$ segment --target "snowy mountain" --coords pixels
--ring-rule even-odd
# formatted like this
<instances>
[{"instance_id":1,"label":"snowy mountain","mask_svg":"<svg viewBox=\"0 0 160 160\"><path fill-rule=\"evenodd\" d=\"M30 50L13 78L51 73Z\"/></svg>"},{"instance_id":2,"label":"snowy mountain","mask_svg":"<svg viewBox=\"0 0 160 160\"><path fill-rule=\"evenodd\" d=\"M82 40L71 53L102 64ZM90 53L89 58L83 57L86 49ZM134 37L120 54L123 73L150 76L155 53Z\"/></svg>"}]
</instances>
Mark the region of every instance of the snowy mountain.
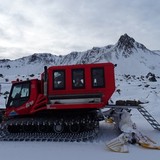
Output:
<instances>
[{"instance_id":1,"label":"snowy mountain","mask_svg":"<svg viewBox=\"0 0 160 160\"><path fill-rule=\"evenodd\" d=\"M24 57L19 59L13 60L6 59L0 60L0 82L1 86L0 103L0 108L5 108L5 100L6 92L9 92L11 84L7 82L20 77L25 79L28 77L36 76L40 77L40 74L43 70L44 65L50 66L51 65L58 65L82 63L112 62L118 66L115 68L116 78L116 90L111 98L110 103L120 99L129 100L127 99L136 100L143 100L149 102L143 106L150 112L159 123L160 121L160 112L159 108L160 100L160 74L159 70L160 66L160 51L152 51L146 48L144 45L137 42L126 34L124 34L119 39L116 44L103 47L94 47L91 49L84 52L73 52L64 56L58 56L47 53L40 54L36 53L30 56ZM129 145L130 152L128 154L114 153L106 148L105 143L118 136L119 135L112 124L106 124L103 120L100 125L101 132L97 140L90 142L17 142L0 142L1 156L4 159L22 159L26 160L31 159L51 159L53 156L60 160L67 158L71 160L90 159L94 160L101 159L113 159L126 160L143 159L147 160L154 159L158 160L160 156L159 150L150 150L144 149L137 145ZM136 124L139 130L159 144L160 144L159 131L153 129L140 114L137 110L133 109L132 112L132 119Z\"/></svg>"},{"instance_id":2,"label":"snowy mountain","mask_svg":"<svg viewBox=\"0 0 160 160\"><path fill-rule=\"evenodd\" d=\"M47 53L36 53L30 56L25 57L14 60L5 59L1 59L0 62L0 73L5 75L24 74L28 75L31 74L37 74L42 72L43 70L44 65L50 66L53 65L77 64L89 63L112 62L118 65L117 68L117 74L128 74L145 75L149 72L152 72L156 74L159 74L160 62L160 51L152 51L148 49L142 44L137 42L126 34L124 34L119 38L118 42L114 45L109 45L102 47L94 47L91 49L84 52L71 52L71 53L64 56L58 56Z\"/></svg>"}]
</instances>

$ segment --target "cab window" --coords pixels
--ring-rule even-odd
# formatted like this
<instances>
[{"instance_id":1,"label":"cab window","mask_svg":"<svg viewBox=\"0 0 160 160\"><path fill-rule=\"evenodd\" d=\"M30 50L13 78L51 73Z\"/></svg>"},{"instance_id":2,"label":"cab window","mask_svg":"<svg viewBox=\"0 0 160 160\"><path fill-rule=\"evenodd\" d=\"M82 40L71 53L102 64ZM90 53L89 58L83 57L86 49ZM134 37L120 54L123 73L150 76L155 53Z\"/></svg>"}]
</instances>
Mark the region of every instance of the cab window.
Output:
<instances>
[{"instance_id":1,"label":"cab window","mask_svg":"<svg viewBox=\"0 0 160 160\"><path fill-rule=\"evenodd\" d=\"M73 69L72 72L72 87L75 89L80 88L84 88L85 86L85 80L84 73L84 69Z\"/></svg>"},{"instance_id":2,"label":"cab window","mask_svg":"<svg viewBox=\"0 0 160 160\"><path fill-rule=\"evenodd\" d=\"M65 71L63 70L57 70L53 72L53 89L65 89Z\"/></svg>"},{"instance_id":3,"label":"cab window","mask_svg":"<svg viewBox=\"0 0 160 160\"><path fill-rule=\"evenodd\" d=\"M12 107L17 107L22 105L27 102L29 98L30 88L30 83L28 82L24 82L26 83L21 83L13 84L13 87L12 87L10 95L8 101L7 107L14 106Z\"/></svg>"},{"instance_id":4,"label":"cab window","mask_svg":"<svg viewBox=\"0 0 160 160\"><path fill-rule=\"evenodd\" d=\"M104 68L92 68L91 71L92 83L92 87L95 88L100 88L105 87L104 72Z\"/></svg>"}]
</instances>

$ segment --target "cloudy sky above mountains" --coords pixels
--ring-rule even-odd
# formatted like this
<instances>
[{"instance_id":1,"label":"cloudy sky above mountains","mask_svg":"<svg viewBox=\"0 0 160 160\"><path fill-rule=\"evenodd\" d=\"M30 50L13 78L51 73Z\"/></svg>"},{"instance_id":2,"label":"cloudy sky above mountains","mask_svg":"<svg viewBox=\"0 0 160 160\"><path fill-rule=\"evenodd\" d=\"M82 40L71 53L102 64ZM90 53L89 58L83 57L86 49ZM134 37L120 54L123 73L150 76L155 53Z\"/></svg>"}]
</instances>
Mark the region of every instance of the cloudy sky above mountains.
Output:
<instances>
[{"instance_id":1,"label":"cloudy sky above mountains","mask_svg":"<svg viewBox=\"0 0 160 160\"><path fill-rule=\"evenodd\" d=\"M84 51L93 47L94 46L105 46L111 44L115 44L122 34L126 33L137 41L144 44L148 48L152 50L160 50L160 1L158 0L150 1L152 0L84 0L13 0L0 0L0 59L5 58L16 59L34 53L50 53L58 55L68 54L73 51Z\"/></svg>"}]
</instances>

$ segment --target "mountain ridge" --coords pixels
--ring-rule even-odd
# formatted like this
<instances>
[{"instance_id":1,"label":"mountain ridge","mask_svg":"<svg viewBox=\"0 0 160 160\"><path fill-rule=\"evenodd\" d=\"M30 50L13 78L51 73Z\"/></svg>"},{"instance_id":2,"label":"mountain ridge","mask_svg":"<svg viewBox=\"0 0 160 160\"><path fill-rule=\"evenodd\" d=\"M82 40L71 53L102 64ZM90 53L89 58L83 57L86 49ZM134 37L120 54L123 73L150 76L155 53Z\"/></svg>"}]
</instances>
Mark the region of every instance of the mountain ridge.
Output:
<instances>
[{"instance_id":1,"label":"mountain ridge","mask_svg":"<svg viewBox=\"0 0 160 160\"><path fill-rule=\"evenodd\" d=\"M152 51L146 48L143 44L136 42L136 40L126 34L125 34L121 36L120 37L116 44L112 45L108 45L103 47L93 47L93 48L83 52L72 52L66 55L61 55L57 56L50 53L34 53L33 55L27 56L13 60L5 59L0 59L0 73L5 74L20 74L25 73L21 71L26 69L27 73L28 74L35 73L41 73L43 70L43 66L45 65L49 66L54 65L62 65L77 64L94 63L107 62L111 62L118 65L117 69L118 67L117 73L122 74L137 74L151 72L156 72L156 74L159 74L158 69L160 66L160 51ZM137 66L134 70L133 66Z\"/></svg>"}]
</instances>

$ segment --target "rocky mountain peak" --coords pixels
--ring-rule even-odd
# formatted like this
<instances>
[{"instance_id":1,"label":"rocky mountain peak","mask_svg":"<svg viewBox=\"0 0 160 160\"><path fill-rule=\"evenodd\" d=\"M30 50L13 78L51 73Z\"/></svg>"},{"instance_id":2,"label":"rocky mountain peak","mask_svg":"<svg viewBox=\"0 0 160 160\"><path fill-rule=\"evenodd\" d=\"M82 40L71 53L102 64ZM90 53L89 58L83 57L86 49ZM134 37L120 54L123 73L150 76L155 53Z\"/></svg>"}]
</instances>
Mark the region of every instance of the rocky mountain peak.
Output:
<instances>
[{"instance_id":1,"label":"rocky mountain peak","mask_svg":"<svg viewBox=\"0 0 160 160\"><path fill-rule=\"evenodd\" d=\"M135 41L135 39L129 36L125 33L125 34L120 37L118 41L117 46L119 49L123 49L126 53L130 53L129 54L133 52L133 49L140 49L146 51L144 50L148 50L144 45Z\"/></svg>"},{"instance_id":2,"label":"rocky mountain peak","mask_svg":"<svg viewBox=\"0 0 160 160\"><path fill-rule=\"evenodd\" d=\"M118 41L118 47L120 48L124 48L124 50L130 49L134 47L134 44L135 40L126 34L125 34L121 36Z\"/></svg>"},{"instance_id":3,"label":"rocky mountain peak","mask_svg":"<svg viewBox=\"0 0 160 160\"><path fill-rule=\"evenodd\" d=\"M118 41L116 47L120 52L122 55L123 56L126 58L130 56L132 54L136 52L137 52L138 49L143 50L145 52L147 50L148 50L144 45L135 41L134 38L131 37L126 34L125 34L121 36Z\"/></svg>"},{"instance_id":4,"label":"rocky mountain peak","mask_svg":"<svg viewBox=\"0 0 160 160\"><path fill-rule=\"evenodd\" d=\"M133 53L134 53L135 48L135 44L137 43L134 39L126 34L125 34L121 36L120 37L116 45L115 44L116 49L118 52L118 54L122 54L122 56L126 58L128 57Z\"/></svg>"}]
</instances>

